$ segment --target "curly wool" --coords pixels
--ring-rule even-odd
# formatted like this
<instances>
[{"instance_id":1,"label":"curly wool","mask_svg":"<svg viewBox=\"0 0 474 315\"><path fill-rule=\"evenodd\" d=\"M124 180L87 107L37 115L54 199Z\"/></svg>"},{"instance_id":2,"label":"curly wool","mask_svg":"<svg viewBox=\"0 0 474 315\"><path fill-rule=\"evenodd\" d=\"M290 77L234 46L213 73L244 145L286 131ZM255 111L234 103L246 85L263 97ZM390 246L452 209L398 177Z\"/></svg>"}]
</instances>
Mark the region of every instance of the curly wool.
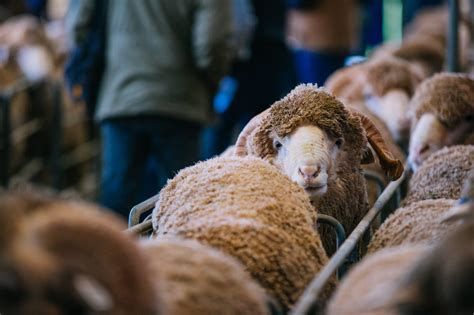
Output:
<instances>
[{"instance_id":1,"label":"curly wool","mask_svg":"<svg viewBox=\"0 0 474 315\"><path fill-rule=\"evenodd\" d=\"M443 45L439 42L426 37L416 36L412 36L409 40L404 41L400 47L393 52L393 56L412 62L419 62L424 64L427 72L426 74L433 74L442 71L445 58L445 50Z\"/></svg>"},{"instance_id":2,"label":"curly wool","mask_svg":"<svg viewBox=\"0 0 474 315\"><path fill-rule=\"evenodd\" d=\"M360 163L363 151L367 146L367 139L359 118L350 114L341 102L321 88L316 87L310 84L306 85L302 84L297 87L284 98L274 103L270 109L270 114L264 118L259 127L248 138L248 149L249 153L270 161L276 154L271 135L275 132L280 138L288 135L298 127L307 124L315 125L334 137L344 137L343 151L334 166L336 175L334 179L328 182L328 191L313 204L319 212L333 216L341 222L348 233L353 230L368 209L367 196L365 186L365 181L361 172ZM320 230L326 250L333 251L333 233L325 228Z\"/></svg>"},{"instance_id":3,"label":"curly wool","mask_svg":"<svg viewBox=\"0 0 474 315\"><path fill-rule=\"evenodd\" d=\"M347 151L350 153L348 158L350 162L360 162L363 148L365 148L367 141L365 134L361 126L359 118L352 116L344 107L342 103L323 89L310 84L301 84L294 89L284 98L274 103L271 107L269 115L265 117L260 126L249 139L250 148L250 152L255 155L265 159L273 157L276 153L270 134L274 131L281 139L291 133L298 127L306 124L310 124L319 127L331 136L335 138L342 137L345 139Z\"/></svg>"},{"instance_id":4,"label":"curly wool","mask_svg":"<svg viewBox=\"0 0 474 315\"><path fill-rule=\"evenodd\" d=\"M265 293L245 271L243 266L235 259L207 246L200 245L197 241L173 239L147 241L143 243L142 247L150 264L151 272L159 281L159 292L163 302L163 314L188 314L201 315L216 314L239 315L249 314L264 315L269 314L265 301Z\"/></svg>"},{"instance_id":5,"label":"curly wool","mask_svg":"<svg viewBox=\"0 0 474 315\"><path fill-rule=\"evenodd\" d=\"M449 127L453 127L466 118L474 116L474 80L467 75L462 74L444 73L440 73L426 80L418 87L414 96L411 101L410 106L413 110L417 120L423 113L433 113L444 124Z\"/></svg>"},{"instance_id":6,"label":"curly wool","mask_svg":"<svg viewBox=\"0 0 474 315\"><path fill-rule=\"evenodd\" d=\"M416 86L420 81L410 68L410 64L407 62L398 58L392 58L386 57L384 58L379 58L367 63L367 81L371 86L375 95L382 96L391 90L398 89L405 91L410 97L414 92Z\"/></svg>"},{"instance_id":7,"label":"curly wool","mask_svg":"<svg viewBox=\"0 0 474 315\"><path fill-rule=\"evenodd\" d=\"M414 267L429 247L421 246L397 246L399 247L386 248L366 257L351 270L341 283L328 304L326 315L397 315L398 313L394 308L390 306L390 300L396 293L400 279L404 277L410 269Z\"/></svg>"},{"instance_id":8,"label":"curly wool","mask_svg":"<svg viewBox=\"0 0 474 315\"><path fill-rule=\"evenodd\" d=\"M238 259L261 285L287 309L294 303L314 276L328 260L319 236L313 229L316 218L316 212L310 203L306 192L275 168L264 161L255 157L237 158L226 158L218 157L195 165L180 171L176 177L169 181L161 192L152 217L155 236L159 238L165 235L171 235L196 240L216 248Z\"/></svg>"},{"instance_id":9,"label":"curly wool","mask_svg":"<svg viewBox=\"0 0 474 315\"><path fill-rule=\"evenodd\" d=\"M444 236L454 228L456 224L451 222L443 222L443 215L449 212L450 208L455 205L456 201L449 199L437 199L433 200L425 200L413 203L406 207L397 209L382 225L375 233L368 247L368 253L372 253L386 247L393 247L398 245L411 244L425 244L430 245L436 242Z\"/></svg>"},{"instance_id":10,"label":"curly wool","mask_svg":"<svg viewBox=\"0 0 474 315\"><path fill-rule=\"evenodd\" d=\"M474 145L458 145L444 148L434 153L425 160L421 165L418 171L414 174L409 183L409 190L406 197L400 205L405 206L417 201L442 198L451 199L457 199L461 196L461 191L470 171L474 164Z\"/></svg>"},{"instance_id":11,"label":"curly wool","mask_svg":"<svg viewBox=\"0 0 474 315\"><path fill-rule=\"evenodd\" d=\"M16 225L13 242L6 247L0 249L0 260L9 263L9 267L2 263L0 272L10 272L21 279L19 290L23 292L23 297L32 296L42 297L37 300L27 298L17 305L10 305L14 309L5 313L20 314L44 314L50 312L52 293L61 290L61 294L55 298L62 308L74 307L79 301L79 297L69 291L72 286L72 279L62 279L58 274L85 275L101 284L107 290L114 308L102 314L155 314L160 306L153 283L149 280L144 258L130 236L123 233L126 225L116 216L88 203L56 200L13 194L9 196L0 198L0 217L4 217L5 212L15 213Z\"/></svg>"}]
</instances>

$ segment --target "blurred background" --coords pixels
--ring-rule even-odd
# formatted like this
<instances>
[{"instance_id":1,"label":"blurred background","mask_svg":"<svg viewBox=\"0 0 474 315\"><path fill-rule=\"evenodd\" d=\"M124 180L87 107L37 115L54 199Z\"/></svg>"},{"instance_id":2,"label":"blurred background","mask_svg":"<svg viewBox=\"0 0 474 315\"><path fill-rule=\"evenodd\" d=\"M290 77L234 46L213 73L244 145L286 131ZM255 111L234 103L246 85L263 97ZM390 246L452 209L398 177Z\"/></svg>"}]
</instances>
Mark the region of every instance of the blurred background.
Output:
<instances>
[{"instance_id":1,"label":"blurred background","mask_svg":"<svg viewBox=\"0 0 474 315\"><path fill-rule=\"evenodd\" d=\"M15 187L30 183L75 194L83 198L95 200L125 216L133 205L155 194L181 168L222 153L233 143L241 129L249 120L286 94L298 83L316 83L321 86L334 71L344 66L364 60L379 45L400 45L407 26L420 11L446 4L440 0L235 0L197 1L195 7L186 7L185 1L151 0L78 1L56 0L0 1L0 179L3 186ZM467 5L468 1L461 1L461 11Z\"/></svg>"}]
</instances>

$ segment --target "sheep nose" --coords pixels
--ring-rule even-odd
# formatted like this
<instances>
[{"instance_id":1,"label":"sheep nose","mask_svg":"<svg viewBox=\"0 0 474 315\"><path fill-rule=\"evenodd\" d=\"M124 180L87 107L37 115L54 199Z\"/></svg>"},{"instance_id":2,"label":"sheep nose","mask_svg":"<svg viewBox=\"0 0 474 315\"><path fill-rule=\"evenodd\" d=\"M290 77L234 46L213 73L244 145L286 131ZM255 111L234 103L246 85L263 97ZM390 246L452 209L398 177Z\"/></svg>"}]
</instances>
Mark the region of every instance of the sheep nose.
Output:
<instances>
[{"instance_id":1,"label":"sheep nose","mask_svg":"<svg viewBox=\"0 0 474 315\"><path fill-rule=\"evenodd\" d=\"M302 176L305 180L309 180L317 177L321 170L320 166L302 166L298 168L298 172L300 176Z\"/></svg>"},{"instance_id":2,"label":"sheep nose","mask_svg":"<svg viewBox=\"0 0 474 315\"><path fill-rule=\"evenodd\" d=\"M425 144L422 148L418 150L419 155L421 155L428 151L430 148L431 147L427 144Z\"/></svg>"}]
</instances>

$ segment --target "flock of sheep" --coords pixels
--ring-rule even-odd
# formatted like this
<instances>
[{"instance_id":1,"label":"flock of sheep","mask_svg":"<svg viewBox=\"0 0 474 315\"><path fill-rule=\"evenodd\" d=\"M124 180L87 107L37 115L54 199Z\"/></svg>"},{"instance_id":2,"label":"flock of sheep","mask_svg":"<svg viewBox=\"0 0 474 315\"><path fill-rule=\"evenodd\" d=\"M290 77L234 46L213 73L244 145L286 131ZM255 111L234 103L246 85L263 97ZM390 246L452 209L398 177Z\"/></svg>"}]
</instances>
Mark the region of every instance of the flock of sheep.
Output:
<instances>
[{"instance_id":1,"label":"flock of sheep","mask_svg":"<svg viewBox=\"0 0 474 315\"><path fill-rule=\"evenodd\" d=\"M318 214L331 215L342 223L347 233L351 233L375 200L371 184L364 176L366 169L376 172L388 182L400 178L406 161L414 171L402 203L375 232L364 256L340 282L334 275L319 298L329 315L450 314L473 314L474 305L474 79L464 74L441 73L445 58L447 14L445 10L433 10L420 15L409 28L407 37L398 47L384 46L376 50L368 61L338 71L320 88L310 84L298 86L285 97L251 120L238 137L235 145L220 156L181 170L161 191L151 217L154 232L146 240L125 232L125 224L114 215L89 203L32 192L3 191L0 196L0 314L288 314L310 282L327 263L336 248L332 232L316 224Z\"/></svg>"}]
</instances>

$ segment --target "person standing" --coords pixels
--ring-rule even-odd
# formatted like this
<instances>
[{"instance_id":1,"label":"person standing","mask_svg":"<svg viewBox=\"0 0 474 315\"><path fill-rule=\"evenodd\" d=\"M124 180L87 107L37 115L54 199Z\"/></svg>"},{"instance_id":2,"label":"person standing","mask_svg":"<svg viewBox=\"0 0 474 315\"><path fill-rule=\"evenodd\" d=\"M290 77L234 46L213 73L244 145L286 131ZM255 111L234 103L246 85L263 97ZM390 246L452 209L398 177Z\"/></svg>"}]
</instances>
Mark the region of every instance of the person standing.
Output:
<instances>
[{"instance_id":1,"label":"person standing","mask_svg":"<svg viewBox=\"0 0 474 315\"><path fill-rule=\"evenodd\" d=\"M287 38L289 45L293 49L295 64L299 83L316 83L322 86L329 75L336 70L344 65L345 60L357 45L359 26L357 22L357 14L358 0L291 0L291 9L288 15Z\"/></svg>"},{"instance_id":2,"label":"person standing","mask_svg":"<svg viewBox=\"0 0 474 315\"><path fill-rule=\"evenodd\" d=\"M232 65L231 76L235 83L235 93L228 107L219 114L219 122L209 129L204 136L203 157L208 158L221 153L235 141L236 136L252 117L264 110L288 93L296 85L296 76L291 53L285 42L285 30L287 10L287 0L254 0L249 1L256 19L256 23L249 44L247 58L237 58Z\"/></svg>"},{"instance_id":3,"label":"person standing","mask_svg":"<svg viewBox=\"0 0 474 315\"><path fill-rule=\"evenodd\" d=\"M199 136L202 126L212 120L211 100L220 80L227 70L232 56L230 40L231 34L231 0L142 0L138 1L115 0L108 3L107 14L105 67L99 93L95 118L100 124L102 139L102 170L100 204L126 216L133 205L154 194L180 169L197 161L199 153ZM72 21L72 36L79 37L84 24L82 20L75 29ZM75 11L80 12L82 7L91 5L90 0L77 0Z\"/></svg>"}]
</instances>

